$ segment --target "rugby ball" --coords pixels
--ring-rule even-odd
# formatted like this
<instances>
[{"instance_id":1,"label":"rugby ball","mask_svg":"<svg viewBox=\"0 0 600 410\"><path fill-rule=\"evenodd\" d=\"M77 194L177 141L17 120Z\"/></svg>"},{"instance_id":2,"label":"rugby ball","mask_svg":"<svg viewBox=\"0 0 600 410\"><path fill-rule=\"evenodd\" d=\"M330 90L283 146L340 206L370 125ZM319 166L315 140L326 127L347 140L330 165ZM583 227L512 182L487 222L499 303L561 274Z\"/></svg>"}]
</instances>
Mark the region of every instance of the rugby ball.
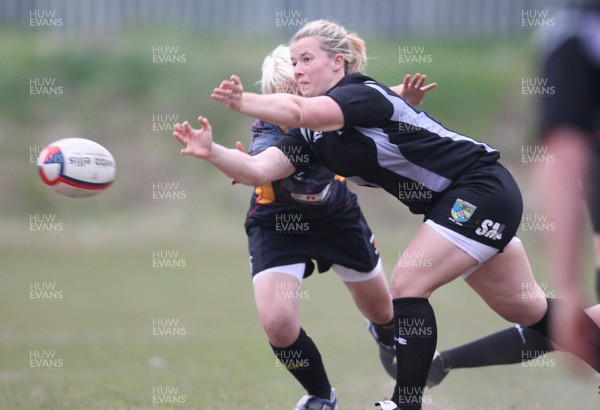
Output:
<instances>
[{"instance_id":1,"label":"rugby ball","mask_svg":"<svg viewBox=\"0 0 600 410\"><path fill-rule=\"evenodd\" d=\"M114 182L116 175L116 166L114 158L108 150L96 142L82 138L66 138L54 142L46 146L39 155L37 162L38 170L43 183L59 194L70 197L88 197L108 188Z\"/></svg>"}]
</instances>

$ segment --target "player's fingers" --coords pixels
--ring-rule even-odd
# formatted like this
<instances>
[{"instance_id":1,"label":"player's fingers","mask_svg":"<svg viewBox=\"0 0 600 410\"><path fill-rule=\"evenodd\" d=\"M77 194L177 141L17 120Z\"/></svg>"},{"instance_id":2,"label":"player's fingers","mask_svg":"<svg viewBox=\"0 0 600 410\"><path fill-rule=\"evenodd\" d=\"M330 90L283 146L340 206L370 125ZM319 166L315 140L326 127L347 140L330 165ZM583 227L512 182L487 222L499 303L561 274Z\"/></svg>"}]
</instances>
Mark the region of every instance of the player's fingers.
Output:
<instances>
[{"instance_id":1,"label":"player's fingers","mask_svg":"<svg viewBox=\"0 0 600 410\"><path fill-rule=\"evenodd\" d=\"M181 144L186 145L187 145L187 139L180 134L179 132L175 131L174 130L173 135Z\"/></svg>"},{"instance_id":2,"label":"player's fingers","mask_svg":"<svg viewBox=\"0 0 600 410\"><path fill-rule=\"evenodd\" d=\"M217 99L221 99L230 92L230 88L228 85L228 81L224 79L219 86L219 87L214 88L213 92L211 95L212 98Z\"/></svg>"},{"instance_id":3,"label":"player's fingers","mask_svg":"<svg viewBox=\"0 0 600 410\"><path fill-rule=\"evenodd\" d=\"M221 101L224 101L228 98L231 93L231 91L220 88L214 88L212 95L211 93L211 98Z\"/></svg>"},{"instance_id":4,"label":"player's fingers","mask_svg":"<svg viewBox=\"0 0 600 410\"><path fill-rule=\"evenodd\" d=\"M409 87L411 78L411 76L410 74L406 74L404 78L403 84L404 88L405 88Z\"/></svg>"},{"instance_id":5,"label":"player's fingers","mask_svg":"<svg viewBox=\"0 0 600 410\"><path fill-rule=\"evenodd\" d=\"M201 127L207 131L207 132L211 132L212 130L211 126L207 118L202 116L199 116L198 118L198 122L203 126Z\"/></svg>"},{"instance_id":6,"label":"player's fingers","mask_svg":"<svg viewBox=\"0 0 600 410\"><path fill-rule=\"evenodd\" d=\"M241 84L235 84L231 90L231 94L230 94L232 98L239 98L243 92L243 86L242 88Z\"/></svg>"},{"instance_id":7,"label":"player's fingers","mask_svg":"<svg viewBox=\"0 0 600 410\"><path fill-rule=\"evenodd\" d=\"M421 78L421 74L420 73L416 73L413 77L411 82L411 86L414 88L416 88Z\"/></svg>"},{"instance_id":8,"label":"player's fingers","mask_svg":"<svg viewBox=\"0 0 600 410\"><path fill-rule=\"evenodd\" d=\"M435 83L428 84L428 85L421 88L424 91L428 91L436 87L437 87L437 83L433 82Z\"/></svg>"},{"instance_id":9,"label":"player's fingers","mask_svg":"<svg viewBox=\"0 0 600 410\"><path fill-rule=\"evenodd\" d=\"M243 87L241 85L241 81L238 76L232 75L230 79L228 80L223 81L222 86L221 88L226 90L235 91L239 90Z\"/></svg>"}]
</instances>

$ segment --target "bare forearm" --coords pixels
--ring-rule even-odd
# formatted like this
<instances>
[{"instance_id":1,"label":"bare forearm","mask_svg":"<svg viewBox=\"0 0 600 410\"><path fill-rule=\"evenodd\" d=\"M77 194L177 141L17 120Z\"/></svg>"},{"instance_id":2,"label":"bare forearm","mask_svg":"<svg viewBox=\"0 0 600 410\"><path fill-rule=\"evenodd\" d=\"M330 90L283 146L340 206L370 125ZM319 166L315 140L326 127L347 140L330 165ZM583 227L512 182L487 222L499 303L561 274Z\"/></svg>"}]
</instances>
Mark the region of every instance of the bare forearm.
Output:
<instances>
[{"instance_id":1,"label":"bare forearm","mask_svg":"<svg viewBox=\"0 0 600 410\"><path fill-rule=\"evenodd\" d=\"M214 143L212 136L212 127L206 117L199 116L198 120L202 128L193 130L188 121L175 124L173 135L184 147L180 152L183 154L206 160L222 172L237 182L248 185L257 186L289 176L295 171L295 167L281 150L275 147L270 147L255 156L250 156L237 149L228 149L221 145Z\"/></svg>"},{"instance_id":2,"label":"bare forearm","mask_svg":"<svg viewBox=\"0 0 600 410\"><path fill-rule=\"evenodd\" d=\"M343 128L345 123L341 107L331 98L326 96L306 97L288 94L278 94L262 95L251 93L243 93L240 106L237 110L246 115L291 128L305 128L318 131L334 131Z\"/></svg>"},{"instance_id":3,"label":"bare forearm","mask_svg":"<svg viewBox=\"0 0 600 410\"><path fill-rule=\"evenodd\" d=\"M545 169L541 171L538 179L541 196L542 206L548 214L548 218L555 223L555 230L546 236L553 275L559 289L567 295L577 295L580 291L579 287L582 268L581 263L581 239L584 221L584 214L581 208L582 191L581 184L585 187L588 173L588 147L585 143L583 135L572 129L561 129L549 136L548 141L548 153L550 158L554 158L554 162L545 165Z\"/></svg>"},{"instance_id":4,"label":"bare forearm","mask_svg":"<svg viewBox=\"0 0 600 410\"><path fill-rule=\"evenodd\" d=\"M210 154L206 159L217 168L229 177L238 182L246 185L255 186L259 186L280 179L290 176L295 172L295 168L282 151L274 147L270 147L255 156L251 156L236 149L230 149L226 148L221 145L213 143Z\"/></svg>"},{"instance_id":5,"label":"bare forearm","mask_svg":"<svg viewBox=\"0 0 600 410\"><path fill-rule=\"evenodd\" d=\"M229 149L221 145L213 143L211 154L207 159L210 163L222 172L227 176L242 184L253 186L258 186L267 182L264 177L260 175L256 166L254 166L252 157L236 149Z\"/></svg>"},{"instance_id":6,"label":"bare forearm","mask_svg":"<svg viewBox=\"0 0 600 410\"><path fill-rule=\"evenodd\" d=\"M262 95L248 92L244 92L241 105L239 112L248 116L259 118L266 121L291 128L306 126L301 123L302 117L302 112L299 102L297 101L299 97L289 94L276 94Z\"/></svg>"},{"instance_id":7,"label":"bare forearm","mask_svg":"<svg viewBox=\"0 0 600 410\"><path fill-rule=\"evenodd\" d=\"M305 97L289 94L278 94L262 95L244 92L239 77L232 75L229 80L224 80L219 87L214 89L211 98L226 104L229 108L251 117L258 118L276 124L290 128L306 128L318 131L333 131L341 129L345 124L345 119L340 106L332 99L325 96Z\"/></svg>"}]
</instances>

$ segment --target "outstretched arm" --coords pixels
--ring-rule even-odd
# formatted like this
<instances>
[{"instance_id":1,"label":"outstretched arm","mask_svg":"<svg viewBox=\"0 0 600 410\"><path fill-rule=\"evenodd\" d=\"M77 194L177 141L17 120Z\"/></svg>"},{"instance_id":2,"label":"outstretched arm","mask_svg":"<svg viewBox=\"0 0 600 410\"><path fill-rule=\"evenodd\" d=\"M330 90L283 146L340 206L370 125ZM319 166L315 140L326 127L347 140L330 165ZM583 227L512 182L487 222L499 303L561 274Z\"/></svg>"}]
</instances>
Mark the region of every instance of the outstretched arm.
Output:
<instances>
[{"instance_id":1,"label":"outstretched arm","mask_svg":"<svg viewBox=\"0 0 600 410\"><path fill-rule=\"evenodd\" d=\"M321 96L308 98L290 94L277 94L261 95L253 93L244 92L242 84L238 76L232 75L229 80L223 81L219 87L214 89L211 98L224 103L231 109L248 116L264 119L263 120L293 128L301 127L319 131L332 131L341 129L344 125L344 117L341 108L332 98ZM391 89L407 100L410 104L417 106L421 103L426 93L437 86L436 82L424 86L427 77L418 73L413 77L407 74L402 84Z\"/></svg>"},{"instance_id":2,"label":"outstretched arm","mask_svg":"<svg viewBox=\"0 0 600 410\"><path fill-rule=\"evenodd\" d=\"M553 279L561 298L570 303L571 307L566 306L552 311L552 331L553 341L591 363L600 366L600 342L586 324L587 318L579 314L579 309L587 305L583 284L584 271L582 262L584 257L582 236L586 219L584 212L574 207L566 212L565 207L582 199L582 190L578 182L584 181L582 186L586 187L593 182L588 180L590 161L590 146L584 134L574 127L562 126L554 129L546 136L547 152L554 162L539 165L537 171L537 183L540 198L549 220L554 222L555 228L551 235L545 237Z\"/></svg>"},{"instance_id":3,"label":"outstretched arm","mask_svg":"<svg viewBox=\"0 0 600 410\"><path fill-rule=\"evenodd\" d=\"M246 185L257 186L292 175L295 169L282 151L272 146L254 156L250 156L236 149L229 149L219 144L213 142L211 125L205 117L200 116L198 120L202 128L195 129L186 121L182 124L176 123L173 135L184 147L180 153L207 160L226 175L238 182Z\"/></svg>"},{"instance_id":4,"label":"outstretched arm","mask_svg":"<svg viewBox=\"0 0 600 410\"><path fill-rule=\"evenodd\" d=\"M238 76L232 75L229 80L223 81L219 87L214 89L211 98L224 103L231 109L246 115L291 128L306 128L319 131L334 131L344 127L344 118L341 108L332 98L321 96L308 98L290 94L273 94L263 95L245 92Z\"/></svg>"}]
</instances>

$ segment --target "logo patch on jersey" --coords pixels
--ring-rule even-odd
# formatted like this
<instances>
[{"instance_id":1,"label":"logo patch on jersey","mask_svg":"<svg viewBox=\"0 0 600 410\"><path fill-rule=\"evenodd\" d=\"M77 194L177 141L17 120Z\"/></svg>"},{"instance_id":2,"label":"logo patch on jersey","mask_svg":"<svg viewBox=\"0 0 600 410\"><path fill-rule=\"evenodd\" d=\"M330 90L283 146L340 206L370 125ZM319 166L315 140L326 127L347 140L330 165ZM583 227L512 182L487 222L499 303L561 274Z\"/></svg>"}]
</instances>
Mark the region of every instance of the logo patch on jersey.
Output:
<instances>
[{"instance_id":1,"label":"logo patch on jersey","mask_svg":"<svg viewBox=\"0 0 600 410\"><path fill-rule=\"evenodd\" d=\"M462 199L457 198L450 212L452 218L448 218L455 222L460 225L460 224L468 221L473 214L477 207L474 205Z\"/></svg>"},{"instance_id":2,"label":"logo patch on jersey","mask_svg":"<svg viewBox=\"0 0 600 410\"><path fill-rule=\"evenodd\" d=\"M502 224L486 219L482 223L478 229L474 232L478 235L484 236L493 240L498 240L502 239L502 233L506 226Z\"/></svg>"}]
</instances>

